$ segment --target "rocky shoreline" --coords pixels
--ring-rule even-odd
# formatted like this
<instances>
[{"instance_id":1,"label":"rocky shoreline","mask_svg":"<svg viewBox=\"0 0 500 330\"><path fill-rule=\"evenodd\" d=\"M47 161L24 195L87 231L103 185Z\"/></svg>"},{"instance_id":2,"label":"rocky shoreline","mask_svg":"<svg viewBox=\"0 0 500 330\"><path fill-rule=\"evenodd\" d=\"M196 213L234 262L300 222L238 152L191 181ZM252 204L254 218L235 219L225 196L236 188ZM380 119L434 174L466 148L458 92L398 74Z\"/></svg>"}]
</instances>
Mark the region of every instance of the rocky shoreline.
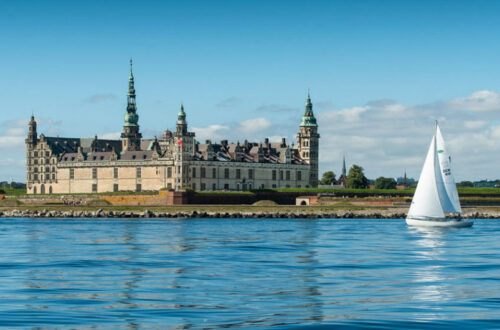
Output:
<instances>
[{"instance_id":1,"label":"rocky shoreline","mask_svg":"<svg viewBox=\"0 0 500 330\"><path fill-rule=\"evenodd\" d=\"M336 218L351 219L357 218L376 219L402 219L406 217L406 213L404 209L368 211L339 211L333 212L317 211L305 212L301 211L295 212L285 212L251 211L247 212L235 211L208 212L200 211L178 211L174 212L152 211L147 209L143 211L129 211L107 210L100 209L95 211L81 210L58 211L56 210L15 210L0 211L0 217L7 218L17 218L21 217L36 218L284 218L305 218L309 219L324 218L328 218L332 219ZM464 218L479 219L500 219L500 212L486 211L470 211L463 214Z\"/></svg>"}]
</instances>

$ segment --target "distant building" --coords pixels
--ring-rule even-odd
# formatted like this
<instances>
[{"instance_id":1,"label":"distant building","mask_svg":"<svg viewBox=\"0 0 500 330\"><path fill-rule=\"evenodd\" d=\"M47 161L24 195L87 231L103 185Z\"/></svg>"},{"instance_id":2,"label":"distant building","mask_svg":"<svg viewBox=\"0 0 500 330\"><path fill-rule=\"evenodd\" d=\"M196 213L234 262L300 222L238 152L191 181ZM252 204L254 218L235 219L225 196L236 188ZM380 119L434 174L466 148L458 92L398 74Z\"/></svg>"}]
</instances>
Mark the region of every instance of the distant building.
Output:
<instances>
[{"instance_id":1,"label":"distant building","mask_svg":"<svg viewBox=\"0 0 500 330\"><path fill-rule=\"evenodd\" d=\"M246 190L262 188L297 187L317 187L318 181L319 139L317 122L313 112L313 107L309 93L297 136L297 146L287 144L285 138L278 142L271 142L267 139L259 143L255 142L229 143L226 139L217 144L207 140L203 144L196 141L194 132L189 132L185 111L182 104L178 113L175 132L166 131L160 139L143 139L138 122L135 87L131 61L126 111L121 139L113 140L95 138L67 138L38 136L35 118L31 117L26 143L27 153L27 193L32 194L57 193L80 193L153 190L168 189L181 190L187 187L196 190Z\"/></svg>"},{"instance_id":2,"label":"distant building","mask_svg":"<svg viewBox=\"0 0 500 330\"><path fill-rule=\"evenodd\" d=\"M337 181L337 185L340 186L346 187L347 173L346 166L345 155L343 155L343 163L341 175L339 177Z\"/></svg>"}]
</instances>

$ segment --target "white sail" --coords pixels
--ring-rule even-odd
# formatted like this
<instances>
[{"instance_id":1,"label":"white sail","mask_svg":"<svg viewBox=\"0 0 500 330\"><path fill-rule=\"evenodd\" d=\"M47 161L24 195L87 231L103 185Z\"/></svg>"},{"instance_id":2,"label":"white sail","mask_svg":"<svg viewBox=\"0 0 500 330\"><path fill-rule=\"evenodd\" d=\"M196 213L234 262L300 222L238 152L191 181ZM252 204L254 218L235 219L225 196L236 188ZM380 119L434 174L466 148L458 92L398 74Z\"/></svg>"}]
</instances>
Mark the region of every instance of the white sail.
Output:
<instances>
[{"instance_id":1,"label":"white sail","mask_svg":"<svg viewBox=\"0 0 500 330\"><path fill-rule=\"evenodd\" d=\"M440 172L440 180L443 184L446 195L447 196L443 196L442 201L443 211L446 213L461 213L461 208L455 181L451 169L451 159L449 154L446 148L439 126L436 126L436 145L438 158L439 162Z\"/></svg>"},{"instance_id":2,"label":"white sail","mask_svg":"<svg viewBox=\"0 0 500 330\"><path fill-rule=\"evenodd\" d=\"M436 155L436 136L433 136L427 155L418 183L408 214L409 217L421 217L440 218L444 217L444 214L440 199L436 177L436 164L439 169L438 158Z\"/></svg>"}]
</instances>

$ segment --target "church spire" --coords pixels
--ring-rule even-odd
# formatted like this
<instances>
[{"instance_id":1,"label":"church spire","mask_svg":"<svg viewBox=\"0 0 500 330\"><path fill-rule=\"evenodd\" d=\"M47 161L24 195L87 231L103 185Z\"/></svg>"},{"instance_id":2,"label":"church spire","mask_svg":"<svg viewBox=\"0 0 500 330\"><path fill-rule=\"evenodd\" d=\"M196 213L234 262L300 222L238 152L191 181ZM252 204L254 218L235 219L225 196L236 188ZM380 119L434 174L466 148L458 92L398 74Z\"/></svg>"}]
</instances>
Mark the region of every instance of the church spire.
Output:
<instances>
[{"instance_id":1,"label":"church spire","mask_svg":"<svg viewBox=\"0 0 500 330\"><path fill-rule=\"evenodd\" d=\"M343 160L342 175L345 176L346 176L347 172L346 169L345 154L345 152L343 156Z\"/></svg>"}]
</instances>

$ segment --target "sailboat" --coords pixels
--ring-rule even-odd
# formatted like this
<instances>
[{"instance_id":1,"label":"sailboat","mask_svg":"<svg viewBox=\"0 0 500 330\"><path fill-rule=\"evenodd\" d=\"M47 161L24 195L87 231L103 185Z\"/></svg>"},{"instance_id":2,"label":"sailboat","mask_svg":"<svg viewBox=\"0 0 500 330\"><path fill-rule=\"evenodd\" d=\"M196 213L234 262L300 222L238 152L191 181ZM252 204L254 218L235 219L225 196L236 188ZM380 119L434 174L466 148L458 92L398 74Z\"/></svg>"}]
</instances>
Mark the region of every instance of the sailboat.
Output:
<instances>
[{"instance_id":1,"label":"sailboat","mask_svg":"<svg viewBox=\"0 0 500 330\"><path fill-rule=\"evenodd\" d=\"M473 221L461 218L461 207L455 182L451 170L451 159L446 149L444 141L438 124L436 121L436 130L431 142L415 193L406 219L407 225L422 226L445 227L469 227L473 225Z\"/></svg>"}]
</instances>

